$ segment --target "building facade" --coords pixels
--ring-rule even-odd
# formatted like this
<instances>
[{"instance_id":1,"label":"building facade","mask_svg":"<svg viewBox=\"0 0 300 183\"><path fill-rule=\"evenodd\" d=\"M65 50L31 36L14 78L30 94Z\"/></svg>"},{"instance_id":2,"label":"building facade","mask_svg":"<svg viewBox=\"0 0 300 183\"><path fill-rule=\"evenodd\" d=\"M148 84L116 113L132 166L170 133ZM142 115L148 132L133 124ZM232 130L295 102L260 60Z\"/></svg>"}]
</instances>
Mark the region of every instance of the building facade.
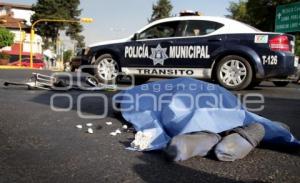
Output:
<instances>
[{"instance_id":1,"label":"building facade","mask_svg":"<svg viewBox=\"0 0 300 183\"><path fill-rule=\"evenodd\" d=\"M14 43L12 46L6 47L1 49L0 52L6 53L10 55L10 62L13 62L19 60L19 56L21 52L22 58L28 58L30 55L30 33L31 25L30 18L34 13L31 5L16 4L8 3L4 3L0 2L0 27L4 27L11 31L11 32L15 34ZM32 48L34 55L34 57L39 58L43 58L42 47L43 42L41 36L35 34L33 41Z\"/></svg>"}]
</instances>

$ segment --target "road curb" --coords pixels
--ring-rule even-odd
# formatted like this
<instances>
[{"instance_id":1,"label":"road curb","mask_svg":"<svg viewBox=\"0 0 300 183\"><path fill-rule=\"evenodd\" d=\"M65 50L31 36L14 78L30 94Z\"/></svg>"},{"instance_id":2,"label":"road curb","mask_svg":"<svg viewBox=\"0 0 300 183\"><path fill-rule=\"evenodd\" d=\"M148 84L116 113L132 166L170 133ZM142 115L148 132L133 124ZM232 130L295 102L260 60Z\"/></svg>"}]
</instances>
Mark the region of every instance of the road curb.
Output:
<instances>
[{"instance_id":1,"label":"road curb","mask_svg":"<svg viewBox=\"0 0 300 183\"><path fill-rule=\"evenodd\" d=\"M17 69L22 70L39 70L41 69L34 68L24 67L10 66L0 66L0 70L4 69L5 70L19 70Z\"/></svg>"}]
</instances>

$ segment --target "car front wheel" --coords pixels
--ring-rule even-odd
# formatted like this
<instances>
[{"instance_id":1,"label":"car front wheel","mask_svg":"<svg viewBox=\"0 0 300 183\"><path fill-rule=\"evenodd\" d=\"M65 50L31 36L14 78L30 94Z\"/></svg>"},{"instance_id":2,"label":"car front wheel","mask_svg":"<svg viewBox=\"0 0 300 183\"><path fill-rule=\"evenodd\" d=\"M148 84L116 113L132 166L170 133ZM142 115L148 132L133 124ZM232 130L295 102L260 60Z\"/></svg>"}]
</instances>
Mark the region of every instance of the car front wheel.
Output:
<instances>
[{"instance_id":1,"label":"car front wheel","mask_svg":"<svg viewBox=\"0 0 300 183\"><path fill-rule=\"evenodd\" d=\"M250 84L252 80L253 76L252 70L251 66L247 60L242 57L234 55L230 55L223 58L219 63L217 67L217 78L219 83L226 88L232 90L241 90L247 88Z\"/></svg>"},{"instance_id":2,"label":"car front wheel","mask_svg":"<svg viewBox=\"0 0 300 183\"><path fill-rule=\"evenodd\" d=\"M108 54L104 54L99 57L98 58L95 62L94 66L94 73L95 77L99 80L99 82L108 84L115 83L119 73L119 67L118 62L114 59L112 55Z\"/></svg>"}]
</instances>

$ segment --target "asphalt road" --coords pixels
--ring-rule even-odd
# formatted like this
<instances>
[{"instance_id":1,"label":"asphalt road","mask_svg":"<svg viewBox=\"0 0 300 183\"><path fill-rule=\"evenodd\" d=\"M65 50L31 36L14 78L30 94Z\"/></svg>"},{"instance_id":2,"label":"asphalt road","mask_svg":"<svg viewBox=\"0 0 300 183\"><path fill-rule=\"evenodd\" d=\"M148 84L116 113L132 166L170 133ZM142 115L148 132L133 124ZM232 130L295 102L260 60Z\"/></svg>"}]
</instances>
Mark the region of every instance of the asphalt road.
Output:
<instances>
[{"instance_id":1,"label":"asphalt road","mask_svg":"<svg viewBox=\"0 0 300 183\"><path fill-rule=\"evenodd\" d=\"M0 183L13 182L108 182L300 182L300 152L290 152L286 149L280 149L272 150L261 147L256 149L244 159L230 163L216 161L214 157L202 158L196 157L184 162L176 163L166 162L160 152L143 153L139 152L132 152L125 149L133 138L133 133L129 132L113 137L108 134L122 126L122 120L110 110L107 119L83 119L78 116L77 109L77 100L80 95L87 92L73 91L69 93L75 101L72 105L72 110L68 112L56 112L50 109L50 99L53 94L61 94L65 92L59 92L35 90L31 91L17 87L3 88L3 81L8 80L21 81L30 76L31 71L22 71L0 70ZM262 86L250 91L238 92L243 94L250 93L262 93L265 97L265 109L257 114L277 121L281 121L289 125L293 133L300 138L300 85L291 84L287 87L283 88L274 87L271 83L263 82ZM81 106L85 114L99 114L103 110L101 98L87 98ZM78 130L75 126L79 124L85 125L87 123L94 123L94 134L89 134L82 130ZM68 107L66 98L55 99L55 106ZM103 93L110 98L116 93L107 91ZM105 125L109 121L114 123L110 126ZM112 107L110 102L108 108Z\"/></svg>"}]
</instances>

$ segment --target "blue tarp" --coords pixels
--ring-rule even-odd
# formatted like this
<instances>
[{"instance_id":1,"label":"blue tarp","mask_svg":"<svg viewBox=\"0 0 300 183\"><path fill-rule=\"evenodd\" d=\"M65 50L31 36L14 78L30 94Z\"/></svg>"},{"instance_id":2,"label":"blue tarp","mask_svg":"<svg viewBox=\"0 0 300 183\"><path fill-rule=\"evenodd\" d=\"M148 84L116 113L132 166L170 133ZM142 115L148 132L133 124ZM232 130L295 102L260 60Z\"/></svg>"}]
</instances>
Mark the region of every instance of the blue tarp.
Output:
<instances>
[{"instance_id":1,"label":"blue tarp","mask_svg":"<svg viewBox=\"0 0 300 183\"><path fill-rule=\"evenodd\" d=\"M202 81L188 78L179 78L175 79L165 80L144 84L119 93L116 101L120 103L122 114L125 120L132 124L137 131L144 131L148 130L155 131L155 133L148 150L155 150L164 148L172 137L182 134L203 131L207 131L215 133L223 132L237 127L246 125L254 122L261 123L265 128L266 133L263 142L279 145L300 146L300 142L286 129L280 125L246 110L241 104L237 97L222 87Z\"/></svg>"}]
</instances>

